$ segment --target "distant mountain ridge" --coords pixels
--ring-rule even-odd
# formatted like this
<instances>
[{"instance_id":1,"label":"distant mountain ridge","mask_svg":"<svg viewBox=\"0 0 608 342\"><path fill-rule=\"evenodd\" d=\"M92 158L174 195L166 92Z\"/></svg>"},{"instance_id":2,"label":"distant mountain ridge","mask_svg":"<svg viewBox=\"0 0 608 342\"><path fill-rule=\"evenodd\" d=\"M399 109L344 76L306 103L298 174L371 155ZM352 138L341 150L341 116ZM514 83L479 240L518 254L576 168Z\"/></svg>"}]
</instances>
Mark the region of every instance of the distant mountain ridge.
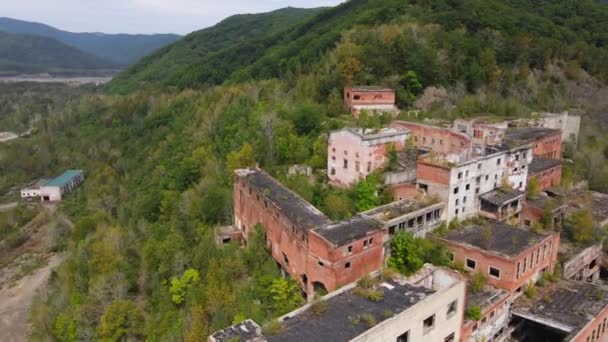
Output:
<instances>
[{"instance_id":1,"label":"distant mountain ridge","mask_svg":"<svg viewBox=\"0 0 608 342\"><path fill-rule=\"evenodd\" d=\"M235 15L227 18L214 26L194 32L146 57L119 75L117 84L124 89L152 85L181 85L182 81L178 80L190 74L194 77L200 77L196 72L192 72L192 68L202 67L214 74L209 76L217 79L218 84L233 64L243 65L254 56L265 49L259 42L279 34L287 29L314 17L327 9L323 8L306 9L289 7L267 13ZM237 58L225 58L224 51L237 48L241 46L241 52Z\"/></svg>"},{"instance_id":2,"label":"distant mountain ridge","mask_svg":"<svg viewBox=\"0 0 608 342\"><path fill-rule=\"evenodd\" d=\"M8 33L0 31L0 74L29 73L80 73L105 70L116 70L119 66L115 63L111 62L92 55L62 43L54 39L40 36L26 35Z\"/></svg>"},{"instance_id":3,"label":"distant mountain ridge","mask_svg":"<svg viewBox=\"0 0 608 342\"><path fill-rule=\"evenodd\" d=\"M112 62L123 67L134 63L143 57L148 55L161 48L178 40L181 36L173 34L136 35L126 34L84 33L76 33L63 31L48 25L2 17L0 20L0 30L8 33L34 35L56 39L58 41L87 53Z\"/></svg>"}]
</instances>

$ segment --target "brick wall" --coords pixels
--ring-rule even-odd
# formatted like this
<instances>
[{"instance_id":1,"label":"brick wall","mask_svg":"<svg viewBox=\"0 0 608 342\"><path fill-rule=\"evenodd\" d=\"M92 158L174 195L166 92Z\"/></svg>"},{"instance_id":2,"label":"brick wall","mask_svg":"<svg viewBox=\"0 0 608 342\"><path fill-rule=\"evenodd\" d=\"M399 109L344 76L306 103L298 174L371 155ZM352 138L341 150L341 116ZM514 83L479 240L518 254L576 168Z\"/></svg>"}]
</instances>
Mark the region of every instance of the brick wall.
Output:
<instances>
[{"instance_id":1,"label":"brick wall","mask_svg":"<svg viewBox=\"0 0 608 342\"><path fill-rule=\"evenodd\" d=\"M420 148L424 148L431 149L437 153L442 154L467 154L471 149L471 140L465 135L446 128L439 127L404 121L395 121L390 126L394 128L406 128L410 130L416 144Z\"/></svg>"},{"instance_id":2,"label":"brick wall","mask_svg":"<svg viewBox=\"0 0 608 342\"><path fill-rule=\"evenodd\" d=\"M562 153L562 142L561 140L562 136L560 132L553 135L540 138L533 142L534 148L534 155L552 159L561 159Z\"/></svg>"},{"instance_id":3,"label":"brick wall","mask_svg":"<svg viewBox=\"0 0 608 342\"><path fill-rule=\"evenodd\" d=\"M534 173L528 173L528 180L534 177L538 179L541 189L541 191L554 186L558 186L561 184L562 168L561 164L554 167L540 172Z\"/></svg>"},{"instance_id":4,"label":"brick wall","mask_svg":"<svg viewBox=\"0 0 608 342\"><path fill-rule=\"evenodd\" d=\"M347 105L350 107L358 105L394 105L396 101L395 91L386 89L376 90L359 90L348 87L344 89L344 99Z\"/></svg>"},{"instance_id":5,"label":"brick wall","mask_svg":"<svg viewBox=\"0 0 608 342\"><path fill-rule=\"evenodd\" d=\"M597 316L575 336L572 340L577 342L598 341L608 341L608 307L603 309L599 315Z\"/></svg>"},{"instance_id":6,"label":"brick wall","mask_svg":"<svg viewBox=\"0 0 608 342\"><path fill-rule=\"evenodd\" d=\"M237 229L241 230L245 239L252 233L256 224L261 224L265 230L267 241L267 246L271 251L273 257L292 278L297 281L306 293L312 294L314 289L314 283L322 284L327 291L331 292L342 286L353 282L381 268L384 255L383 243L385 238L385 230L377 230L362 238L341 246L334 245L313 231L302 229L296 224L288 221L279 208L262 194L252 189L242 180L237 177L234 184L234 204L235 224ZM372 240L372 244L364 247L364 241Z\"/></svg>"},{"instance_id":7,"label":"brick wall","mask_svg":"<svg viewBox=\"0 0 608 342\"><path fill-rule=\"evenodd\" d=\"M473 272L481 272L486 278L488 284L511 292L515 291L531 280L535 280L541 270L547 268L548 272L552 272L556 264L559 244L559 233L555 233L531 247L517 256L513 257L499 256L484 250L460 244L450 241L443 240L454 255L455 261L464 263L466 268L466 258L476 261L476 270L468 269ZM499 278L490 276L489 271L490 266L500 270L500 274ZM532 265L530 267L530 259L533 255ZM546 253L543 256L543 246ZM539 260L537 260L537 253L539 253ZM526 264L524 272L524 260Z\"/></svg>"}]
</instances>

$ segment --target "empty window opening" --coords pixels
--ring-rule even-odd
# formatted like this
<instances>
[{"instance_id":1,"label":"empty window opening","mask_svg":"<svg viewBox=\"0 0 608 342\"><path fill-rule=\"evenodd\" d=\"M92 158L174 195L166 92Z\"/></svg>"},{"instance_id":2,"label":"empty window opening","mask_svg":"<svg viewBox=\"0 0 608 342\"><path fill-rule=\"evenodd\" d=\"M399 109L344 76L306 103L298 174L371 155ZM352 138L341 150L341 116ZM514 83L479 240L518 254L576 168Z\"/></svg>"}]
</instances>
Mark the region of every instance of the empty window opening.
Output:
<instances>
[{"instance_id":1,"label":"empty window opening","mask_svg":"<svg viewBox=\"0 0 608 342\"><path fill-rule=\"evenodd\" d=\"M476 268L476 261L468 258L466 260L466 266L471 269L475 270Z\"/></svg>"},{"instance_id":2,"label":"empty window opening","mask_svg":"<svg viewBox=\"0 0 608 342\"><path fill-rule=\"evenodd\" d=\"M434 328L435 319L435 315L432 315L424 320L423 323L423 327L424 333L427 333Z\"/></svg>"},{"instance_id":3,"label":"empty window opening","mask_svg":"<svg viewBox=\"0 0 608 342\"><path fill-rule=\"evenodd\" d=\"M490 266L489 271L490 276L491 276L498 279L500 278L500 270L496 268Z\"/></svg>"}]
</instances>

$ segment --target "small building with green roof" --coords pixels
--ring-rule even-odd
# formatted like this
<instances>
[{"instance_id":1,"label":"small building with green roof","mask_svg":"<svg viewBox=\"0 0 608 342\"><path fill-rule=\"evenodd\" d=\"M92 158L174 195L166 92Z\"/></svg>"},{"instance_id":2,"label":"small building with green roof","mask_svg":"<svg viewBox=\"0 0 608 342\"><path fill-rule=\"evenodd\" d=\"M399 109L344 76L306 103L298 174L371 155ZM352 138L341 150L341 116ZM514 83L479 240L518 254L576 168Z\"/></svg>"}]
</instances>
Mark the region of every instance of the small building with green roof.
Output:
<instances>
[{"instance_id":1,"label":"small building with green roof","mask_svg":"<svg viewBox=\"0 0 608 342\"><path fill-rule=\"evenodd\" d=\"M40 187L40 195L43 202L54 202L61 201L63 195L69 192L84 181L84 172L81 170L67 170L61 175L49 181L43 186Z\"/></svg>"}]
</instances>

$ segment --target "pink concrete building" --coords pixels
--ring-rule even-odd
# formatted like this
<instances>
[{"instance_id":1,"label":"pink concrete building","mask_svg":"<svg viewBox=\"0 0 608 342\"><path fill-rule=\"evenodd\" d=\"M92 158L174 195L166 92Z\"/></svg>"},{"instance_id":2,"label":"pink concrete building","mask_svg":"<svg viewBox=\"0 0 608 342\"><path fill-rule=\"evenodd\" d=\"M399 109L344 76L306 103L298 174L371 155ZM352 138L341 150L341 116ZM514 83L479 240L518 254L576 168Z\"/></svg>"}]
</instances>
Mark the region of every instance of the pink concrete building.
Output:
<instances>
[{"instance_id":1,"label":"pink concrete building","mask_svg":"<svg viewBox=\"0 0 608 342\"><path fill-rule=\"evenodd\" d=\"M337 186L349 186L364 178L374 171L386 165L388 161L389 150L393 148L398 151L403 149L409 136L409 131L406 129L396 129L366 130L347 128L335 131L330 134L328 145L328 176L331 183Z\"/></svg>"}]
</instances>

